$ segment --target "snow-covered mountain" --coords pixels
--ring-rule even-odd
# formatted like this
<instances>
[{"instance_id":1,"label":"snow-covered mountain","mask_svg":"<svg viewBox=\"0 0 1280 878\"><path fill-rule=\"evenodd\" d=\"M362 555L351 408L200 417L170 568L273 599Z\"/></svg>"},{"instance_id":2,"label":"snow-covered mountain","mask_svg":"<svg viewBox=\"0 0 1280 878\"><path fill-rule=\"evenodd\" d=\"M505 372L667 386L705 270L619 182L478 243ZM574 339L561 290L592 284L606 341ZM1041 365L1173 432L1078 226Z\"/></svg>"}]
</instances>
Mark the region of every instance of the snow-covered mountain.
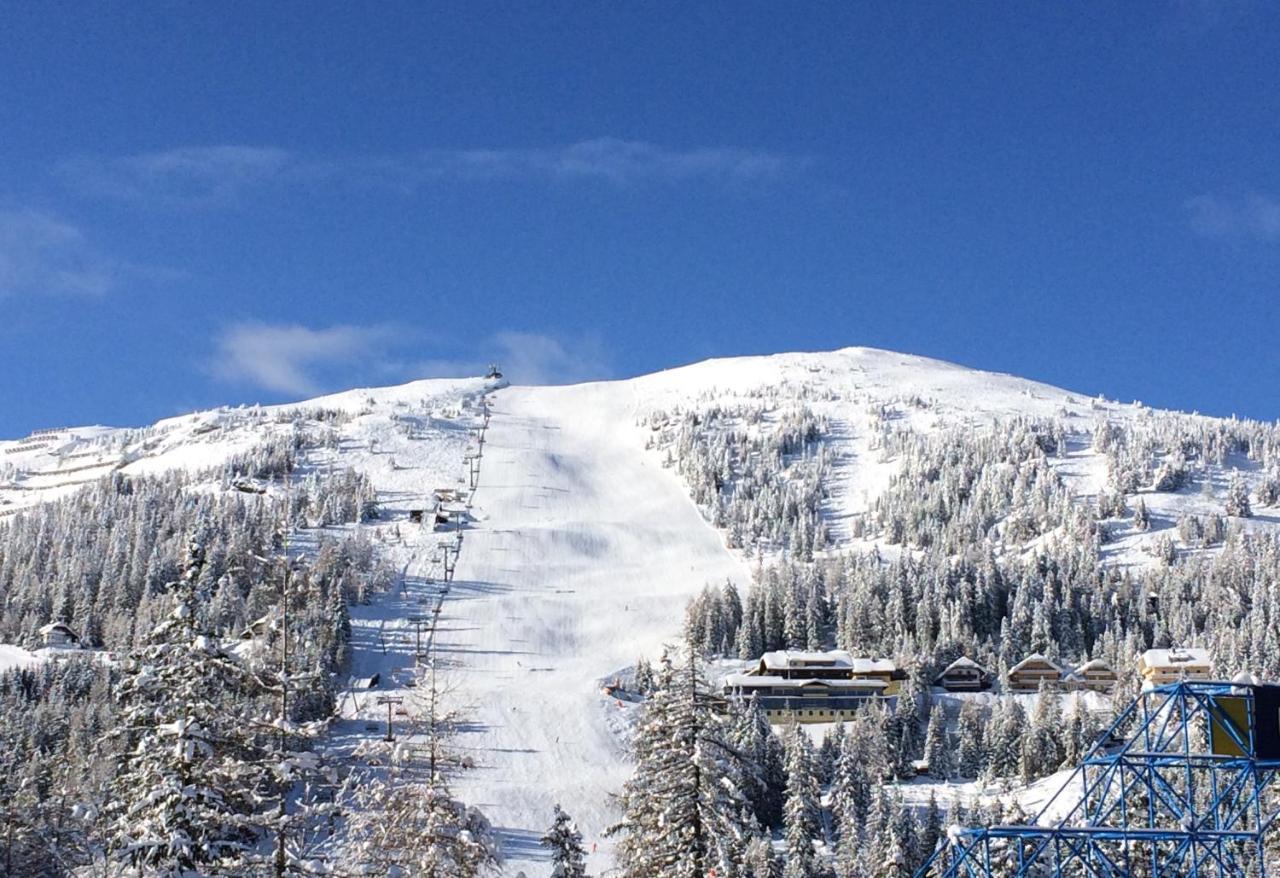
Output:
<instances>
[{"instance_id":1,"label":"snow-covered mountain","mask_svg":"<svg viewBox=\"0 0 1280 878\"><path fill-rule=\"evenodd\" d=\"M618 817L613 798L631 772L627 747L635 706L605 692L605 686L680 637L685 603L709 583L733 582L745 590L758 564L801 554L799 539L818 557L877 547L888 557L914 548L908 529L894 537L885 500L909 457L929 460L931 440L1025 430L1040 439L1050 477L1082 508L1105 507L1110 484L1127 478L1131 508L1139 498L1147 516L1091 514L1105 531L1101 553L1105 563L1141 567L1158 563L1166 540L1184 554L1213 553L1221 546L1178 540L1179 521L1221 514L1238 482L1262 501L1279 445L1274 427L1152 411L1143 406L1094 399L1036 382L875 349L714 360L628 380L559 387L510 386L480 379L418 381L398 387L361 389L285 406L227 408L172 418L143 429L82 428L45 431L0 444L0 521L105 478L187 470L197 491L285 492L280 479L251 477L229 464L274 443L297 451L296 480L350 467L369 476L378 497L378 519L326 528L364 531L401 577L396 589L352 610L352 678L381 677L379 690L346 690L332 740L345 749L382 734L387 711L375 695L414 696L411 670L419 643L411 617L441 606L433 638L453 704L465 717L453 746L466 760L454 788L493 821L507 859L504 874L546 875L550 867L537 842L558 802L579 821L594 875L608 867L614 842L602 833ZM1062 537L1075 526L1057 505L1057 487L1030 487L1045 497L1043 508L1001 509L990 538L999 551L1017 555ZM411 510L429 508L438 489L453 489L467 511L451 585L442 584L445 548L458 546L456 533L410 522ZM788 484L815 503L811 521L802 512L783 529L742 517L734 492L762 508ZM1232 519L1243 531L1270 532L1280 527L1280 508L1253 500L1252 516ZM1154 490L1164 465L1183 474ZM704 474L720 499L708 504ZM469 471L479 454L475 489Z\"/></svg>"}]
</instances>

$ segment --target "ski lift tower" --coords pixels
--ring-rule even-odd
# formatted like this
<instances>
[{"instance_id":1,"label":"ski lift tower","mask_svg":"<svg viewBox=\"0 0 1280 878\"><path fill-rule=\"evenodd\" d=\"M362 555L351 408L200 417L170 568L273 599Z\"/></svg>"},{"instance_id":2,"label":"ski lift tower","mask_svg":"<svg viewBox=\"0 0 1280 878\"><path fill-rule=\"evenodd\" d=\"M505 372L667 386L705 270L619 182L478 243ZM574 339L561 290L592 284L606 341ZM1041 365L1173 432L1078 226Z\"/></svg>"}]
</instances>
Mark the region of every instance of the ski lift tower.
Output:
<instances>
[{"instance_id":1,"label":"ski lift tower","mask_svg":"<svg viewBox=\"0 0 1280 878\"><path fill-rule=\"evenodd\" d=\"M1280 790L1272 785L1280 766L1280 685L1182 681L1144 691L1113 723L1069 779L1028 826L954 827L915 878L1021 878L1025 876L1070 878L1263 878L1280 876L1275 852L1264 850L1264 839L1280 814ZM1064 817L1050 822L1050 815L1066 812Z\"/></svg>"}]
</instances>

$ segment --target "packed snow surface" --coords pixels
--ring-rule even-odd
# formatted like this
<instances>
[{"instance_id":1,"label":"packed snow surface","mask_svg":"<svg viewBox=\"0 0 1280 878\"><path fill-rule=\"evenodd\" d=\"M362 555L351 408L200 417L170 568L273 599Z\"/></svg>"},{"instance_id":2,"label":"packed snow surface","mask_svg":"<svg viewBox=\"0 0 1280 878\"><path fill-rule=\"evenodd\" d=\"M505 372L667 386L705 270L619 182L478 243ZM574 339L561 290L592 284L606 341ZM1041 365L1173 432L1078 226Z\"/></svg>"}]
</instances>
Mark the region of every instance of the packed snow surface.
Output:
<instances>
[{"instance_id":1,"label":"packed snow surface","mask_svg":"<svg viewBox=\"0 0 1280 878\"><path fill-rule=\"evenodd\" d=\"M21 668L30 667L38 664L42 661L41 657L18 646L0 644L0 673L14 668Z\"/></svg>"},{"instance_id":2,"label":"packed snow surface","mask_svg":"<svg viewBox=\"0 0 1280 878\"><path fill-rule=\"evenodd\" d=\"M472 703L473 724L458 744L477 755L477 769L462 776L461 793L482 808L502 831L509 858L508 874L524 867L532 876L548 869L535 843L558 801L578 822L593 856L593 872L605 867L610 844L601 833L616 816L608 801L631 773L623 738L627 707L600 691L612 672L652 653L676 634L684 601L707 581L747 582L748 571L700 516L672 474L637 450L635 393L599 384L565 388L512 388L497 395L475 505L481 523L466 538L440 635L439 650L458 664L458 682Z\"/></svg>"}]
</instances>

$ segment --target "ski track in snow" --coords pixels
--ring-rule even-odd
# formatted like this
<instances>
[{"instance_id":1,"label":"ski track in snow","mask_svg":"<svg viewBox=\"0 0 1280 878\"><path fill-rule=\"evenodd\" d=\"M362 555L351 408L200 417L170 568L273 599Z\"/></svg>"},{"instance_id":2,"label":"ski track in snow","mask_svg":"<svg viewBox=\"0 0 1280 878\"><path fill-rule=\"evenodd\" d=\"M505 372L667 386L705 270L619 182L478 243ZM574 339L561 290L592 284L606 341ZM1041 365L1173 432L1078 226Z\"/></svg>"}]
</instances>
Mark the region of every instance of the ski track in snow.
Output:
<instances>
[{"instance_id":1,"label":"ski track in snow","mask_svg":"<svg viewBox=\"0 0 1280 878\"><path fill-rule=\"evenodd\" d=\"M602 832L618 816L610 801L631 773L625 739L631 708L601 692L610 675L677 634L684 600L707 582L730 578L745 585L748 573L701 517L674 476L638 450L640 441L632 409L598 384L566 388L512 388L496 393L474 504L483 521L467 532L451 591L445 601L437 648L466 703L468 723L455 744L478 765L456 780L459 794L482 809L497 828L507 861L503 874L548 875L551 867L538 843L558 801L577 822L589 851L589 869L597 875L611 864L612 843Z\"/></svg>"}]
</instances>

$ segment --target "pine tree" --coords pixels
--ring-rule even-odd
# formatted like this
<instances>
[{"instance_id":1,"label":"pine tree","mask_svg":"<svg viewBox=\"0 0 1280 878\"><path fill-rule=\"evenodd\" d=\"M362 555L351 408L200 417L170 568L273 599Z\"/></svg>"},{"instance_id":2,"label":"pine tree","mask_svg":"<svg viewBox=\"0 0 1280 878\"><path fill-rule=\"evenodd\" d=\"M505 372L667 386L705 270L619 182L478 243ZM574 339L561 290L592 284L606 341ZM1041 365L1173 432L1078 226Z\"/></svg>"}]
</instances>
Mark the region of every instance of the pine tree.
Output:
<instances>
[{"instance_id":1,"label":"pine tree","mask_svg":"<svg viewBox=\"0 0 1280 878\"><path fill-rule=\"evenodd\" d=\"M721 605L724 609L724 623L727 635L734 638L735 643L730 646L736 645L736 637L743 621L744 610L737 586L727 578L721 590ZM732 650L724 652L726 656L734 654Z\"/></svg>"},{"instance_id":2,"label":"pine tree","mask_svg":"<svg viewBox=\"0 0 1280 878\"><path fill-rule=\"evenodd\" d=\"M942 815L935 794L931 790L928 804L921 825L919 835L919 852L921 863L933 854L938 844L943 838L943 832Z\"/></svg>"},{"instance_id":3,"label":"pine tree","mask_svg":"<svg viewBox=\"0 0 1280 878\"><path fill-rule=\"evenodd\" d=\"M1063 752L1061 767L1075 767L1082 761L1092 746L1098 734L1096 723L1081 699L1075 699L1063 719L1061 737Z\"/></svg>"},{"instance_id":4,"label":"pine tree","mask_svg":"<svg viewBox=\"0 0 1280 878\"><path fill-rule=\"evenodd\" d=\"M865 852L863 844L863 837L856 826L851 825L838 839L833 860L834 871L837 878L863 878L866 873L864 868L865 858Z\"/></svg>"},{"instance_id":5,"label":"pine tree","mask_svg":"<svg viewBox=\"0 0 1280 878\"><path fill-rule=\"evenodd\" d=\"M888 834L887 845L874 853L877 861L872 874L873 878L908 878L912 875L911 862L902 838L891 828Z\"/></svg>"},{"instance_id":6,"label":"pine tree","mask_svg":"<svg viewBox=\"0 0 1280 878\"><path fill-rule=\"evenodd\" d=\"M786 779L785 754L783 747L759 704L758 697L753 694L748 700L736 704L730 742L741 756L746 770L744 791L752 806L755 818L762 827L776 828L781 826Z\"/></svg>"},{"instance_id":7,"label":"pine tree","mask_svg":"<svg viewBox=\"0 0 1280 878\"><path fill-rule=\"evenodd\" d=\"M264 820L262 804L271 794L272 778L263 761L262 728L244 707L255 693L256 680L199 625L201 598L196 589L204 559L204 545L192 538L182 579L171 585L174 605L170 616L153 630L149 644L126 661L119 696L124 708L123 734L129 736L127 760L112 784L114 799L108 807L111 852L129 868L160 876L182 876L210 868L235 869L257 837Z\"/></svg>"},{"instance_id":8,"label":"pine tree","mask_svg":"<svg viewBox=\"0 0 1280 878\"><path fill-rule=\"evenodd\" d=\"M1273 469L1268 471L1258 484L1254 494L1257 504L1264 507L1271 507L1280 504L1280 473Z\"/></svg>"},{"instance_id":9,"label":"pine tree","mask_svg":"<svg viewBox=\"0 0 1280 878\"><path fill-rule=\"evenodd\" d=\"M868 851L881 851L888 843L891 823L893 814L892 805L888 792L884 786L877 786L872 793L871 802L864 830L863 847Z\"/></svg>"},{"instance_id":10,"label":"pine tree","mask_svg":"<svg viewBox=\"0 0 1280 878\"><path fill-rule=\"evenodd\" d=\"M552 826L539 842L551 850L552 878L589 878L586 872L585 859L585 852L582 845L582 836L569 816L556 804Z\"/></svg>"},{"instance_id":11,"label":"pine tree","mask_svg":"<svg viewBox=\"0 0 1280 878\"><path fill-rule=\"evenodd\" d=\"M830 789L831 808L842 842L848 841L856 847L857 837L866 820L870 805L872 785L867 773L865 756L860 738L851 733L844 736L840 753L837 758Z\"/></svg>"},{"instance_id":12,"label":"pine tree","mask_svg":"<svg viewBox=\"0 0 1280 878\"><path fill-rule=\"evenodd\" d=\"M933 777L943 780L949 779L953 774L952 748L948 739L944 709L938 704L930 712L925 741L924 757L929 766L929 772Z\"/></svg>"},{"instance_id":13,"label":"pine tree","mask_svg":"<svg viewBox=\"0 0 1280 878\"><path fill-rule=\"evenodd\" d=\"M691 647L678 677L665 654L659 670L657 685L635 739L636 770L620 795L624 818L609 831L624 835L618 849L621 874L629 878L648 878L658 875L674 878L703 878L713 868L726 877L738 874L743 849L758 832L749 803L742 792L745 769L741 755L727 743L720 716L713 710Z\"/></svg>"},{"instance_id":14,"label":"pine tree","mask_svg":"<svg viewBox=\"0 0 1280 878\"><path fill-rule=\"evenodd\" d=\"M768 836L758 836L749 840L744 851L743 860L742 878L782 878L782 868L774 851L772 843Z\"/></svg>"},{"instance_id":15,"label":"pine tree","mask_svg":"<svg viewBox=\"0 0 1280 878\"><path fill-rule=\"evenodd\" d=\"M814 878L818 874L813 843L821 837L821 818L820 791L815 771L813 749L808 737L796 724L791 724L786 736L787 768L786 799L784 811L784 834L787 852L784 878Z\"/></svg>"},{"instance_id":16,"label":"pine tree","mask_svg":"<svg viewBox=\"0 0 1280 878\"><path fill-rule=\"evenodd\" d=\"M993 777L1012 777L1020 774L1022 742L1027 730L1025 712L1017 698L1009 697L1001 701L997 710L992 712L988 726L987 738L989 745L988 773Z\"/></svg>"},{"instance_id":17,"label":"pine tree","mask_svg":"<svg viewBox=\"0 0 1280 878\"><path fill-rule=\"evenodd\" d=\"M900 848L907 868L907 874L913 874L920 860L918 830L913 811L903 803L900 792L895 797L894 815L890 828L891 837Z\"/></svg>"},{"instance_id":18,"label":"pine tree","mask_svg":"<svg viewBox=\"0 0 1280 878\"><path fill-rule=\"evenodd\" d=\"M443 781L423 778L420 769L396 764L394 758L383 776L367 775L355 795L349 823L344 865L356 874L393 878L412 876L419 878L479 878L496 870L499 856L490 825L482 813L455 798Z\"/></svg>"},{"instance_id":19,"label":"pine tree","mask_svg":"<svg viewBox=\"0 0 1280 878\"><path fill-rule=\"evenodd\" d=\"M1021 744L1020 765L1023 781L1028 783L1057 769L1064 757L1060 734L1061 714L1060 703L1057 691L1042 682L1032 715L1028 732L1023 738Z\"/></svg>"},{"instance_id":20,"label":"pine tree","mask_svg":"<svg viewBox=\"0 0 1280 878\"><path fill-rule=\"evenodd\" d=\"M832 781L835 764L841 751L846 732L844 724L842 720L832 729L825 734L816 752L816 759L815 768L820 786L828 786Z\"/></svg>"},{"instance_id":21,"label":"pine tree","mask_svg":"<svg viewBox=\"0 0 1280 878\"><path fill-rule=\"evenodd\" d=\"M1229 516L1246 518L1251 517L1252 513L1247 485L1239 472L1233 470L1229 483L1224 508L1225 513Z\"/></svg>"},{"instance_id":22,"label":"pine tree","mask_svg":"<svg viewBox=\"0 0 1280 878\"><path fill-rule=\"evenodd\" d=\"M634 675L634 686L636 691L642 695L648 695L653 691L654 683L653 670L651 665L646 658L642 657L636 663Z\"/></svg>"},{"instance_id":23,"label":"pine tree","mask_svg":"<svg viewBox=\"0 0 1280 878\"><path fill-rule=\"evenodd\" d=\"M1134 507L1132 522L1135 529L1140 532L1146 532L1151 528L1150 516L1144 500L1139 498Z\"/></svg>"},{"instance_id":24,"label":"pine tree","mask_svg":"<svg viewBox=\"0 0 1280 878\"><path fill-rule=\"evenodd\" d=\"M976 701L966 700L961 708L958 723L957 771L961 777L976 778L985 770L987 758L985 732L982 709Z\"/></svg>"},{"instance_id":25,"label":"pine tree","mask_svg":"<svg viewBox=\"0 0 1280 878\"><path fill-rule=\"evenodd\" d=\"M916 694L911 688L900 694L889 724L888 734L890 747L891 770L895 778L906 780L914 777L915 771L913 765L919 749L919 718Z\"/></svg>"}]
</instances>

